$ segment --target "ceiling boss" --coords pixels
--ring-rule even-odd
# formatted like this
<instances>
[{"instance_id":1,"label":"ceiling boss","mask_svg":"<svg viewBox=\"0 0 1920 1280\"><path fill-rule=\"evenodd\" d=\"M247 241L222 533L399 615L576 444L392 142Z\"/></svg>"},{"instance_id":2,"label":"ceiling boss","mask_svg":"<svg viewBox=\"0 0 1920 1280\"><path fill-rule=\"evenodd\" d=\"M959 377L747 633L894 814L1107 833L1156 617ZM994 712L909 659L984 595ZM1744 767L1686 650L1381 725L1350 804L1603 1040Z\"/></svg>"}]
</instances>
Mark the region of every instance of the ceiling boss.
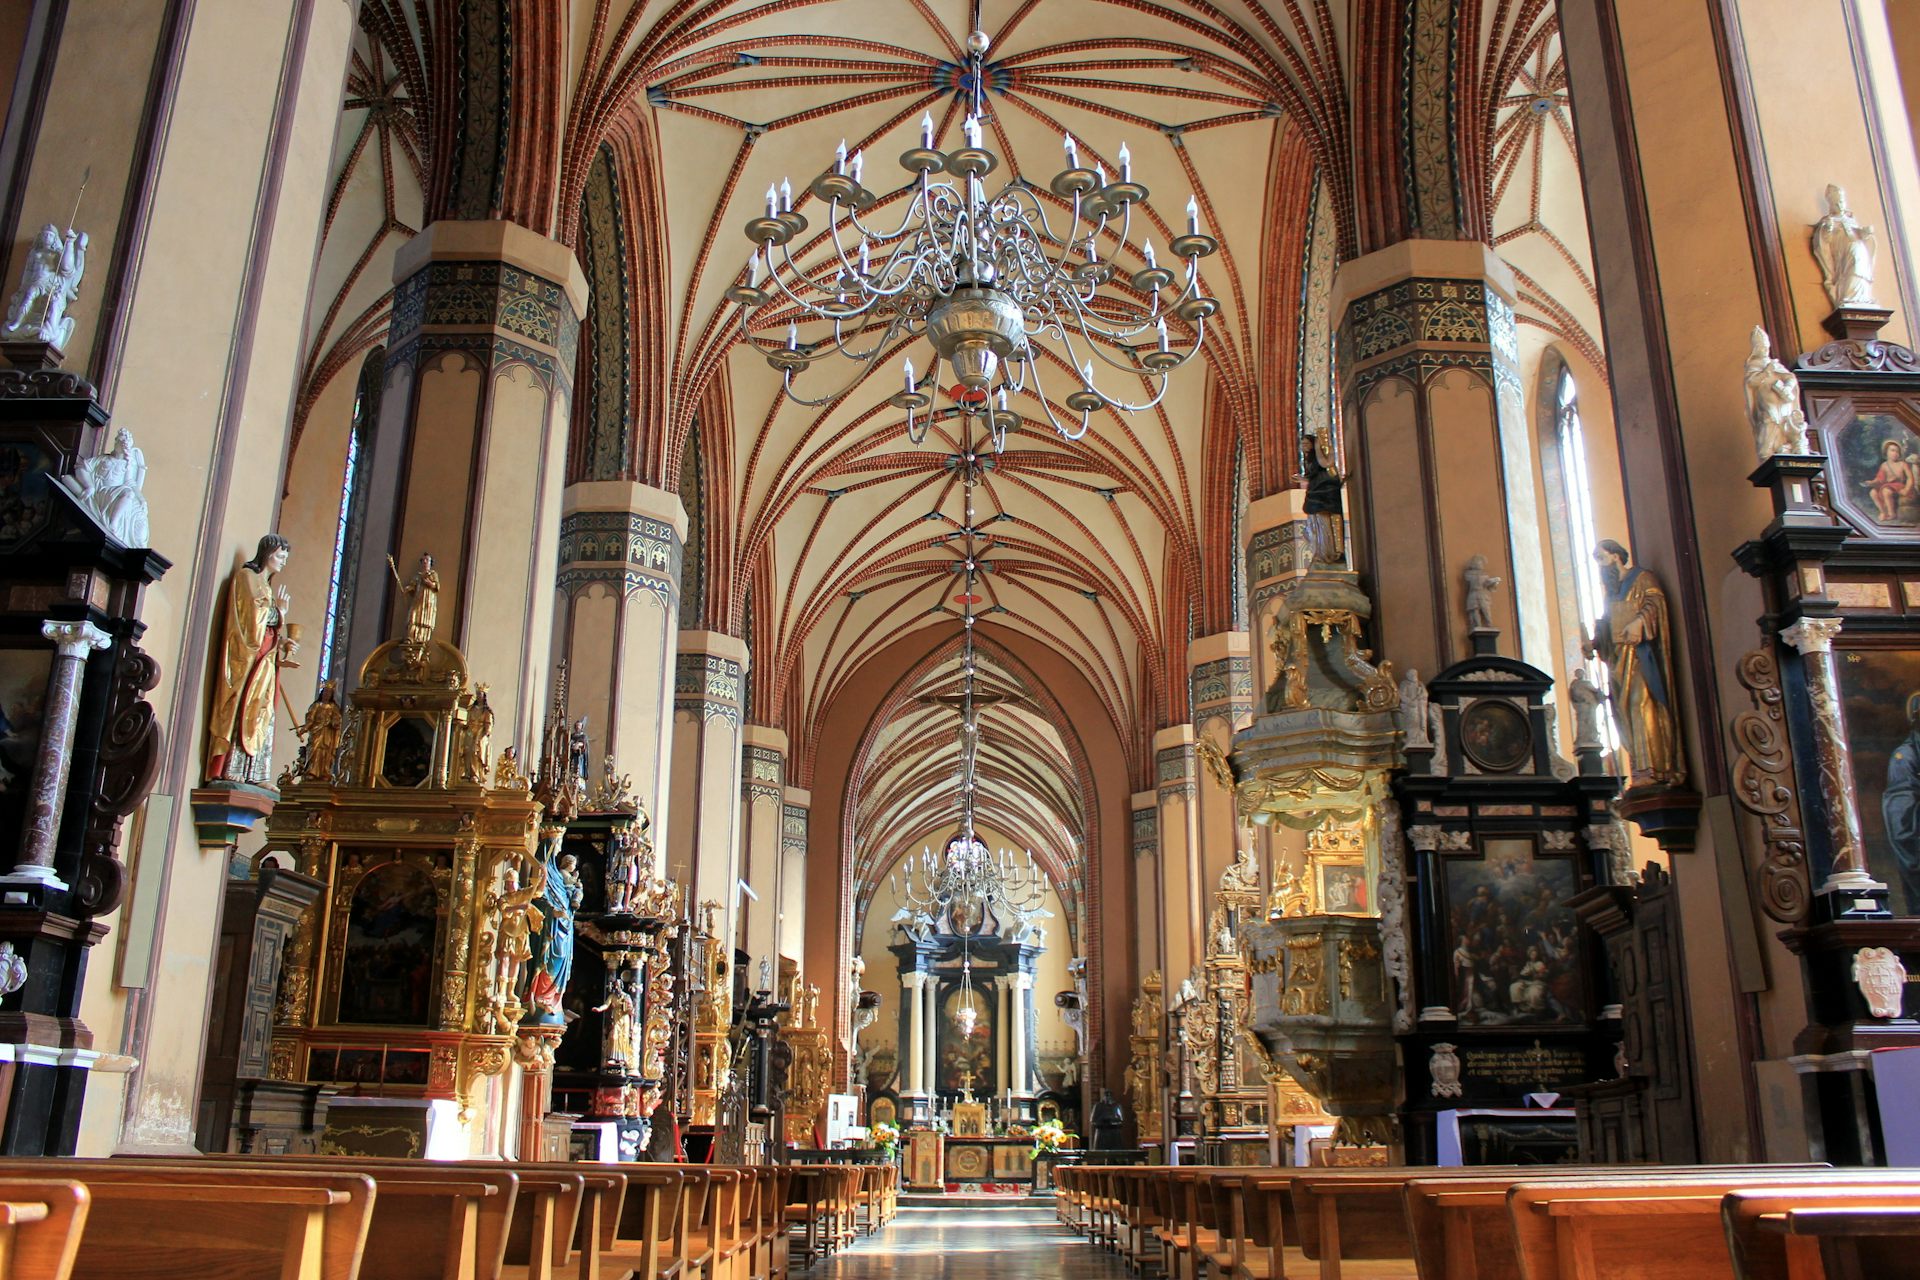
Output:
<instances>
[{"instance_id":1,"label":"ceiling boss","mask_svg":"<svg viewBox=\"0 0 1920 1280\"><path fill-rule=\"evenodd\" d=\"M823 250L819 261L795 262L793 245L810 224L793 206L790 182L768 188L765 212L746 223L754 248L744 277L726 295L742 307L742 329L782 377L787 396L804 406L826 406L903 341L925 337L934 357L919 374L910 356L903 361L903 386L890 402L906 412L909 439L919 444L932 423L942 360L953 374L948 393L959 412L984 419L996 451L1020 419L1009 398L1030 393L1064 439L1081 439L1098 409L1144 411L1159 405L1170 373L1198 353L1219 303L1203 291L1198 265L1218 244L1201 231L1197 201L1187 201L1185 232L1168 240L1168 267L1143 226L1135 251L1145 266L1128 273L1117 262L1134 242L1133 212L1148 199L1124 142L1117 152L1119 172L1110 178L1102 164L1083 167L1074 138L1064 137L1066 167L1049 181L1050 198L1016 173L992 196L985 181L1002 162L982 145L988 36L977 30L968 39L968 72L962 82L972 99L958 149L941 151L931 114L922 118L920 144L900 156L913 193L904 218L893 231L874 229L862 218L881 198L863 185L864 154L839 147L834 164L807 187L828 208L826 234L801 251ZM794 391L793 375L833 353L853 362L853 377L832 394L812 400ZM1063 397L1064 416L1044 389L1043 367L1057 361L1077 384ZM788 320L785 342L753 338L754 317ZM802 343L801 322L826 322L831 336ZM1132 399L1114 388L1136 379L1144 386Z\"/></svg>"}]
</instances>

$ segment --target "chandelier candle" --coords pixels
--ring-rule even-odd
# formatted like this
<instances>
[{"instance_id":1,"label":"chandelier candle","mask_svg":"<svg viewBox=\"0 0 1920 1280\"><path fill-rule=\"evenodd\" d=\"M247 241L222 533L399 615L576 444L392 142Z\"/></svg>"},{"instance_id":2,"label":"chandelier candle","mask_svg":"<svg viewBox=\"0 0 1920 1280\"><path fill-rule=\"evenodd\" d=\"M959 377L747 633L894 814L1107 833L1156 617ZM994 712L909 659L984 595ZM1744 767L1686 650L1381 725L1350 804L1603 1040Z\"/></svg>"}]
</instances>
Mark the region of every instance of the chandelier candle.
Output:
<instances>
[{"instance_id":1,"label":"chandelier candle","mask_svg":"<svg viewBox=\"0 0 1920 1280\"><path fill-rule=\"evenodd\" d=\"M1080 440L1099 411L1150 411L1164 399L1168 375L1198 354L1219 303L1204 292L1198 264L1219 246L1200 232L1197 201L1188 200L1186 232L1168 247L1187 264L1183 277L1160 266L1153 244L1131 227L1136 207L1144 208L1150 192L1134 179L1131 150L1118 146L1118 178L1110 183L1103 164L1084 169L1075 138L1062 135L1067 167L1041 188L1014 173L996 193L984 181L1003 161L984 146L986 35L976 32L968 42L971 95L958 149L943 153L930 111L922 116L919 145L902 154L904 213L893 227L869 225L880 197L863 185L861 156L838 146L832 165L805 188L828 209L821 234L795 257L795 240L809 224L793 207L790 181L770 190L766 215L748 220L745 234L767 254L766 285L760 284L758 257L726 296L740 305L743 334L781 375L786 396L811 408L833 404L901 343L924 339L934 350L923 380L905 359L903 389L891 398L914 444L923 441L944 391L962 419L983 419L995 451L1022 420L1012 398L1026 395L1062 438ZM781 347L757 336L755 319L775 300L821 330ZM814 397L796 390L796 375L831 355L848 362L850 378ZM1059 367L1082 384L1056 402L1045 390L1045 371ZM1145 264L1138 271L1121 267L1130 253Z\"/></svg>"}]
</instances>

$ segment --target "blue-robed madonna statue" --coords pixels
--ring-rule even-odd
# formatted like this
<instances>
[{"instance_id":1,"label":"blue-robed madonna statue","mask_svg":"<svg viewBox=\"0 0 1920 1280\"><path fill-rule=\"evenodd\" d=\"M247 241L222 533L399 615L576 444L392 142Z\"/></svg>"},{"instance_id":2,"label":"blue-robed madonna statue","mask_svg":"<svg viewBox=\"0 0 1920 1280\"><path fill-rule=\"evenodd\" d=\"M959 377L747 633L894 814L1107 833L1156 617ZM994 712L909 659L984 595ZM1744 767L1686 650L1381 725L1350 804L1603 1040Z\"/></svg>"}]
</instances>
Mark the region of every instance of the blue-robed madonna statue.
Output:
<instances>
[{"instance_id":1,"label":"blue-robed madonna statue","mask_svg":"<svg viewBox=\"0 0 1920 1280\"><path fill-rule=\"evenodd\" d=\"M573 854L560 854L562 831L543 832L543 859L546 869L544 890L537 904L544 919L531 940L531 976L522 1026L565 1026L562 1005L572 967L574 948L574 917L584 895Z\"/></svg>"}]
</instances>

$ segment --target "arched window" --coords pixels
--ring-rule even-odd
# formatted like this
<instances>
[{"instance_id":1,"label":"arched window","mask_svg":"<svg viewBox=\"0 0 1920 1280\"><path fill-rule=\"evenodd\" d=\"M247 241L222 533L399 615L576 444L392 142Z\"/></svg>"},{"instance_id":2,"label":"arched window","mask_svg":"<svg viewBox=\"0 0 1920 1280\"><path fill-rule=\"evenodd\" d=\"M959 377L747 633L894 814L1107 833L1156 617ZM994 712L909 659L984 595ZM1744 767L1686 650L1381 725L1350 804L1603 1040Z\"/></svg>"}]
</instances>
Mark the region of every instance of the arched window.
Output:
<instances>
[{"instance_id":1,"label":"arched window","mask_svg":"<svg viewBox=\"0 0 1920 1280\"><path fill-rule=\"evenodd\" d=\"M367 471L373 428L378 418L380 396L384 373L384 348L376 347L364 361L357 386L349 431L321 645L319 681L344 681L348 671L348 648L362 542L368 503Z\"/></svg>"},{"instance_id":2,"label":"arched window","mask_svg":"<svg viewBox=\"0 0 1920 1280\"><path fill-rule=\"evenodd\" d=\"M1583 628L1590 628L1603 611L1604 589L1593 553L1598 544L1587 450L1578 401L1578 392L1571 370L1562 362L1554 393L1555 436L1561 465L1561 489L1565 507L1574 594Z\"/></svg>"}]
</instances>

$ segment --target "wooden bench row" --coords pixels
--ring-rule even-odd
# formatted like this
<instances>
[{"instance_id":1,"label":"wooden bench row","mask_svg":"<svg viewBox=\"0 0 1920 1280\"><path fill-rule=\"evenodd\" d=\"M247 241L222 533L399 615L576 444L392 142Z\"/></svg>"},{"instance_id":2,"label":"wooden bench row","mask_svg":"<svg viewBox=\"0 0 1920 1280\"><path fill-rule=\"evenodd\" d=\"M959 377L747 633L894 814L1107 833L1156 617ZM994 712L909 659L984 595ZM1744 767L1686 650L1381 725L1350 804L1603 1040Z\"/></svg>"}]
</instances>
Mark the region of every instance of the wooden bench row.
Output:
<instances>
[{"instance_id":1,"label":"wooden bench row","mask_svg":"<svg viewBox=\"0 0 1920 1280\"><path fill-rule=\"evenodd\" d=\"M188 1280L768 1280L788 1276L790 1188L796 1171L776 1166L517 1164L329 1158L209 1156L196 1159L0 1160L0 1280ZM868 1214L887 1212L878 1198Z\"/></svg>"},{"instance_id":2,"label":"wooden bench row","mask_svg":"<svg viewBox=\"0 0 1920 1280\"><path fill-rule=\"evenodd\" d=\"M1302 1169L1114 1166L1070 1166L1058 1170L1056 1202L1061 1221L1122 1257L1139 1274L1176 1280L1276 1280L1285 1276L1361 1280L1792 1280L1920 1276L1920 1173L1775 1165L1767 1166Z\"/></svg>"},{"instance_id":3,"label":"wooden bench row","mask_svg":"<svg viewBox=\"0 0 1920 1280\"><path fill-rule=\"evenodd\" d=\"M892 1165L814 1165L791 1167L792 1184L785 1216L801 1254L800 1266L806 1266L855 1240L860 1234L872 1234L890 1221L898 1210L899 1169Z\"/></svg>"}]
</instances>

